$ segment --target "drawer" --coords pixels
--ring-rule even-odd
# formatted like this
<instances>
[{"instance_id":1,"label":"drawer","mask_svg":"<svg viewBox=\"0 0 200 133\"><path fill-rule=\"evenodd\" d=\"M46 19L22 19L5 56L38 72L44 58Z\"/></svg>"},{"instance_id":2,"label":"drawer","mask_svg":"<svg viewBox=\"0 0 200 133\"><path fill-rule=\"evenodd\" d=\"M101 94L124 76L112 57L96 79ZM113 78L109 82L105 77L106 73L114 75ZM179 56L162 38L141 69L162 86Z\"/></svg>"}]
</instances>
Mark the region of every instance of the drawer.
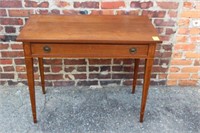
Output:
<instances>
[{"instance_id":1,"label":"drawer","mask_svg":"<svg viewBox=\"0 0 200 133\"><path fill-rule=\"evenodd\" d=\"M74 57L92 58L104 58L108 57L109 58L116 57L120 58L133 57L147 57L148 51L148 45L132 45L118 44L114 45L104 44L41 44L33 43L32 45L31 43L31 48L32 56L41 57L39 56L46 57Z\"/></svg>"}]
</instances>

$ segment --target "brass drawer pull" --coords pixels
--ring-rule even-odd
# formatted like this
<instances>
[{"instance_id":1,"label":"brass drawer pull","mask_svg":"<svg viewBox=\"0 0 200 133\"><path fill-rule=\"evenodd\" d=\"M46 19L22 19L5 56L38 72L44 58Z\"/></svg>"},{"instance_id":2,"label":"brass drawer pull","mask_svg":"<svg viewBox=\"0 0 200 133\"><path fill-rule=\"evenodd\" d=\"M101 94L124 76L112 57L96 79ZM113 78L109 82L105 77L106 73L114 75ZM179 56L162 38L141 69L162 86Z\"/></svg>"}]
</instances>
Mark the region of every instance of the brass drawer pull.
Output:
<instances>
[{"instance_id":1,"label":"brass drawer pull","mask_svg":"<svg viewBox=\"0 0 200 133\"><path fill-rule=\"evenodd\" d=\"M138 50L135 48L130 48L129 51L130 53L134 53Z\"/></svg>"},{"instance_id":2,"label":"brass drawer pull","mask_svg":"<svg viewBox=\"0 0 200 133\"><path fill-rule=\"evenodd\" d=\"M47 53L51 51L51 48L48 46L44 46L43 48L44 52L46 52Z\"/></svg>"}]
</instances>

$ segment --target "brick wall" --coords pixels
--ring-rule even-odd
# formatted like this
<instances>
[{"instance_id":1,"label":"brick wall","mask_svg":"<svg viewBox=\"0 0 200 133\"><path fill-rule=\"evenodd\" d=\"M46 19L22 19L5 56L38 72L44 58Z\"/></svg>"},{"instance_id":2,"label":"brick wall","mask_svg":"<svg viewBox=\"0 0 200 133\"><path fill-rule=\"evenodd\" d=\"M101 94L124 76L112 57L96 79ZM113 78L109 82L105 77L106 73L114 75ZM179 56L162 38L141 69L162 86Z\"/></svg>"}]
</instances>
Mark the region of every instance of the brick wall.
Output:
<instances>
[{"instance_id":1,"label":"brick wall","mask_svg":"<svg viewBox=\"0 0 200 133\"><path fill-rule=\"evenodd\" d=\"M195 20L200 19L200 1L172 0L92 0L0 0L0 71L0 84L5 85L13 85L21 83L26 84L26 75L23 54L21 42L16 42L15 40L21 29L26 22L30 14L53 14L76 15L147 15L157 29L163 41L163 44L158 44L153 68L151 84L162 85L199 85L200 79L200 72L199 67L200 63L199 54L200 27L196 27L192 24ZM134 62L129 59L120 60L122 59L45 59L45 66L46 84L49 86L54 86L75 85L79 86L88 85L124 85L130 85L132 82L133 70ZM39 85L39 74L37 64L37 60L35 60L35 74L36 84ZM141 64L138 83L142 83L144 60Z\"/></svg>"},{"instance_id":2,"label":"brick wall","mask_svg":"<svg viewBox=\"0 0 200 133\"><path fill-rule=\"evenodd\" d=\"M200 1L198 0L194 0L192 1L187 1L183 2L183 6L180 12L179 17L180 17L177 23L178 25L178 30L177 30L173 45L173 52L170 65L168 79L167 84L170 85L200 85L200 26L196 26L198 20L200 25Z\"/></svg>"}]
</instances>

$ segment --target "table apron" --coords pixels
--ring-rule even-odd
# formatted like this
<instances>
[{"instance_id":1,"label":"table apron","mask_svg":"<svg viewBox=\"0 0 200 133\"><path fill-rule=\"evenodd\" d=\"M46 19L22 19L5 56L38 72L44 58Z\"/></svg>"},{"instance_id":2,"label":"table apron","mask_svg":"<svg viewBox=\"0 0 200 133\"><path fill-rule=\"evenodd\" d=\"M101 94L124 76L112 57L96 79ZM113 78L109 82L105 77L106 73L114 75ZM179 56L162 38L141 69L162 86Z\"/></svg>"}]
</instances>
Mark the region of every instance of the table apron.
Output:
<instances>
[{"instance_id":1,"label":"table apron","mask_svg":"<svg viewBox=\"0 0 200 133\"><path fill-rule=\"evenodd\" d=\"M31 44L31 56L34 57L59 57L78 58L124 58L147 58L148 56L149 45L148 44L140 45L124 45L118 44L114 45L98 44L49 44L43 43L45 44Z\"/></svg>"}]
</instances>

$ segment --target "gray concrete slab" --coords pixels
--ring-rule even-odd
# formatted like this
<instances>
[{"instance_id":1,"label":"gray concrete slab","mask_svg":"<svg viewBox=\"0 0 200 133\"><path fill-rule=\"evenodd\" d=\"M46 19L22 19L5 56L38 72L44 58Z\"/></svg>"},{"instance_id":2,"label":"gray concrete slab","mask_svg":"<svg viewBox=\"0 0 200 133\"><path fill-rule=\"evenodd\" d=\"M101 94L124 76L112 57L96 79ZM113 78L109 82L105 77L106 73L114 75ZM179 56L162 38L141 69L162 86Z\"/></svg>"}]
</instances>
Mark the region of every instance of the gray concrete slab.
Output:
<instances>
[{"instance_id":1,"label":"gray concrete slab","mask_svg":"<svg viewBox=\"0 0 200 133\"><path fill-rule=\"evenodd\" d=\"M143 123L139 123L139 117L142 88L138 87L134 95L131 94L131 87L107 87L92 89L88 87L55 87L57 88L47 87L47 94L43 95L40 87L36 87L37 110L38 116L38 123L33 125L28 90L26 86L0 86L0 133L200 133L200 88L196 87L176 87L154 86L150 87L149 95L146 108L145 119Z\"/></svg>"}]
</instances>

